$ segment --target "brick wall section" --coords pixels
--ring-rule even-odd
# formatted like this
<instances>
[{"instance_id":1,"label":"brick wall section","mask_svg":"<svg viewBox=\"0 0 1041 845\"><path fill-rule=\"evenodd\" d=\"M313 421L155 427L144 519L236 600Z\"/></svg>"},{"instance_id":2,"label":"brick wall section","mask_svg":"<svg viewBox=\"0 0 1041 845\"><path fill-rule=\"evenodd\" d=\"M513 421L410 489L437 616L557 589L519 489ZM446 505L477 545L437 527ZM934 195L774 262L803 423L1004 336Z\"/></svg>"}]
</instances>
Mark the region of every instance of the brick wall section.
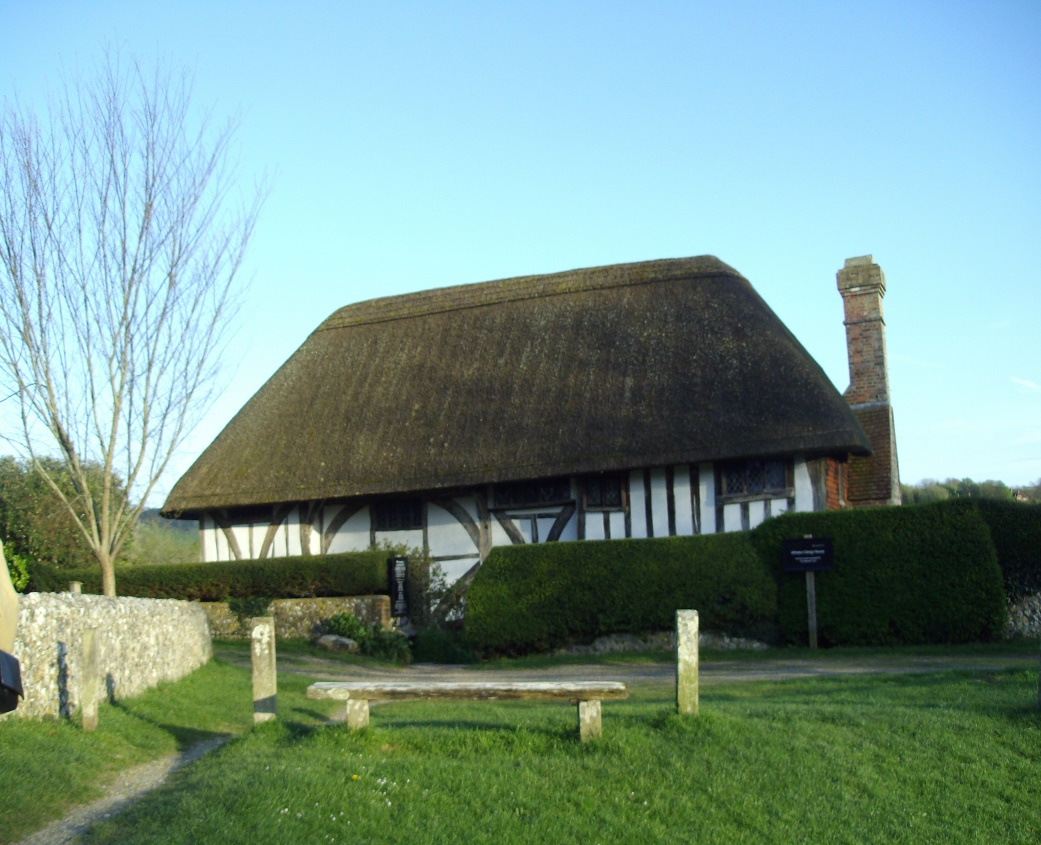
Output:
<instances>
[{"instance_id":1,"label":"brick wall section","mask_svg":"<svg viewBox=\"0 0 1041 845\"><path fill-rule=\"evenodd\" d=\"M845 508L849 505L846 500L847 472L847 464L836 459L828 458L825 465L825 481L826 501L825 505L827 510L836 510Z\"/></svg>"},{"instance_id":2,"label":"brick wall section","mask_svg":"<svg viewBox=\"0 0 1041 845\"><path fill-rule=\"evenodd\" d=\"M848 466L848 498L853 507L863 507L900 504L899 475L895 445L892 407L886 404L852 409L868 436L873 448L873 455L866 457L851 457Z\"/></svg>"}]
</instances>

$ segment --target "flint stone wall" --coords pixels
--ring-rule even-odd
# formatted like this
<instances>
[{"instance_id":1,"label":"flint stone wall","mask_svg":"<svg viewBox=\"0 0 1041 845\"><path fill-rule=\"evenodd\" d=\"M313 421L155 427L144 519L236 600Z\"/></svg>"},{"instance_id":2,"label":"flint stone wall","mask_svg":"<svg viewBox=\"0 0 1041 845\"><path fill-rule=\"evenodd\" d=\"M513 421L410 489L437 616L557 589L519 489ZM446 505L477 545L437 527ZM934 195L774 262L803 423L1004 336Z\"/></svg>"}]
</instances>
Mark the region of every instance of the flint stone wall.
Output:
<instances>
[{"instance_id":1,"label":"flint stone wall","mask_svg":"<svg viewBox=\"0 0 1041 845\"><path fill-rule=\"evenodd\" d=\"M13 713L25 717L67 717L82 706L81 642L83 630L92 626L97 632L99 674L98 698L120 699L134 696L165 681L177 681L212 658L212 645L207 617L198 603L186 601L112 597L66 593L31 593L19 596L19 619L13 654L20 662L25 698Z\"/></svg>"},{"instance_id":2,"label":"flint stone wall","mask_svg":"<svg viewBox=\"0 0 1041 845\"><path fill-rule=\"evenodd\" d=\"M1033 638L1041 636L1041 594L1024 597L1016 603L1009 606L1009 618L1004 631L1006 638L1020 637Z\"/></svg>"},{"instance_id":3,"label":"flint stone wall","mask_svg":"<svg viewBox=\"0 0 1041 845\"><path fill-rule=\"evenodd\" d=\"M385 595L368 596L311 598L301 599L278 599L271 602L265 614L274 618L276 638L313 638L325 633L324 622L340 612L351 613L363 622L389 628L391 622L389 597ZM248 619L243 625L225 602L202 602L201 606L207 615L213 637L219 639L249 639L250 633Z\"/></svg>"}]
</instances>

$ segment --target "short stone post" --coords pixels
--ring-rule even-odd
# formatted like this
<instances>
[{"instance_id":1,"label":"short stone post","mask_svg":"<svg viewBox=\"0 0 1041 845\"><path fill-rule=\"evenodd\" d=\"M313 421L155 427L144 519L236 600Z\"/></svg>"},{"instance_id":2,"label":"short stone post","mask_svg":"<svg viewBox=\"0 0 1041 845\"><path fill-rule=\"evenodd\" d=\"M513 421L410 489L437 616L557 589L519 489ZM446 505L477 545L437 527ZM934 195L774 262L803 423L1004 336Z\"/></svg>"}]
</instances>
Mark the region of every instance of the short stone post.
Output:
<instances>
[{"instance_id":1,"label":"short stone post","mask_svg":"<svg viewBox=\"0 0 1041 845\"><path fill-rule=\"evenodd\" d=\"M676 610L676 696L677 712L681 715L698 715L699 703L698 678L699 648L699 625L698 612L694 610Z\"/></svg>"},{"instance_id":2,"label":"short stone post","mask_svg":"<svg viewBox=\"0 0 1041 845\"><path fill-rule=\"evenodd\" d=\"M69 592L78 595L82 593L82 582L78 581L69 581Z\"/></svg>"},{"instance_id":3,"label":"short stone post","mask_svg":"<svg viewBox=\"0 0 1041 845\"><path fill-rule=\"evenodd\" d=\"M254 724L265 722L277 718L277 681L274 617L257 617L250 619L252 667Z\"/></svg>"},{"instance_id":4,"label":"short stone post","mask_svg":"<svg viewBox=\"0 0 1041 845\"><path fill-rule=\"evenodd\" d=\"M96 729L98 722L98 694L100 678L96 629L92 628L87 628L83 631L81 640L80 679L80 705L82 729L86 732L90 732Z\"/></svg>"},{"instance_id":5,"label":"short stone post","mask_svg":"<svg viewBox=\"0 0 1041 845\"><path fill-rule=\"evenodd\" d=\"M602 737L601 706L600 700L592 699L590 700L579 700L578 705L578 710L580 741L585 742Z\"/></svg>"}]
</instances>

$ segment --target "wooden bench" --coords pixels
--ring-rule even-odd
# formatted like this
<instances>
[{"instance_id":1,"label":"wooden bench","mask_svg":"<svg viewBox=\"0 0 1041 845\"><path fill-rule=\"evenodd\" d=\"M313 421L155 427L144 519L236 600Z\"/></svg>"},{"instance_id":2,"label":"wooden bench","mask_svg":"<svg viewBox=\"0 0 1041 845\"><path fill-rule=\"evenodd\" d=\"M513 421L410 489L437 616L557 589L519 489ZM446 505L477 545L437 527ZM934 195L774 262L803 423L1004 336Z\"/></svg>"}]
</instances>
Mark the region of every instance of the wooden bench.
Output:
<instances>
[{"instance_id":1,"label":"wooden bench","mask_svg":"<svg viewBox=\"0 0 1041 845\"><path fill-rule=\"evenodd\" d=\"M369 701L386 701L416 699L542 700L577 702L580 739L584 741L601 736L601 700L627 700L629 692L623 682L569 682L548 682L317 682L307 688L307 698L314 700L333 700L347 702L346 722L350 729L365 728L369 722Z\"/></svg>"}]
</instances>

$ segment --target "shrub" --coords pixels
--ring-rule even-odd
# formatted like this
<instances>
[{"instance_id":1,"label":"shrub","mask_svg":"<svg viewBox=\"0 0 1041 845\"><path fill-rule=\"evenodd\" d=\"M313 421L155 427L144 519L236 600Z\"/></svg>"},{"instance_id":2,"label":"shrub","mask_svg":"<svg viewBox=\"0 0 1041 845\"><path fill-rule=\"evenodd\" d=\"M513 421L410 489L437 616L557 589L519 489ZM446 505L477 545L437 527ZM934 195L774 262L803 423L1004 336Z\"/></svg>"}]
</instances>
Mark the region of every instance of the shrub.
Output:
<instances>
[{"instance_id":1,"label":"shrub","mask_svg":"<svg viewBox=\"0 0 1041 845\"><path fill-rule=\"evenodd\" d=\"M760 635L770 624L776 612L776 587L766 567L760 562L746 532L695 537L553 543L494 548L475 577L467 594L466 638L473 648L482 652L520 653L551 648L575 639L589 639L603 634L672 629L677 608L698 609L702 627L743 635Z\"/></svg>"},{"instance_id":2,"label":"shrub","mask_svg":"<svg viewBox=\"0 0 1041 845\"><path fill-rule=\"evenodd\" d=\"M989 527L1004 580L1006 595L1009 602L1016 602L1024 597L1041 593L1041 505L1018 502L980 499L972 502Z\"/></svg>"},{"instance_id":3,"label":"shrub","mask_svg":"<svg viewBox=\"0 0 1041 845\"><path fill-rule=\"evenodd\" d=\"M387 594L386 554L377 550L320 556L301 556L227 562L191 563L118 568L117 573L117 589L120 595L156 598L172 598L205 601L222 601L229 597L305 598L312 597ZM101 593L100 570L95 567L79 570L59 569L39 564L31 570L31 589L46 592L65 591L70 580L81 580L85 592Z\"/></svg>"},{"instance_id":4,"label":"shrub","mask_svg":"<svg viewBox=\"0 0 1041 845\"><path fill-rule=\"evenodd\" d=\"M26 587L30 581L28 560L22 555L16 553L11 555L7 560L8 570L14 589L18 592L24 592Z\"/></svg>"},{"instance_id":5,"label":"shrub","mask_svg":"<svg viewBox=\"0 0 1041 845\"><path fill-rule=\"evenodd\" d=\"M329 619L323 624L327 632L354 640L358 644L361 654L394 661L401 664L407 664L412 660L407 637L395 631L385 631L377 624L367 624L356 618L352 613L340 612Z\"/></svg>"},{"instance_id":6,"label":"shrub","mask_svg":"<svg viewBox=\"0 0 1041 845\"><path fill-rule=\"evenodd\" d=\"M809 535L834 539L834 569L816 576L816 594L819 642L824 645L876 645L962 642L993 639L1000 635L1007 615L1001 577L990 531L972 502L951 501L932 504L832 512L789 514L762 523L751 536L765 564L771 567L778 582L778 619L783 635L791 642L807 642L805 575L782 571L781 540Z\"/></svg>"},{"instance_id":7,"label":"shrub","mask_svg":"<svg viewBox=\"0 0 1041 845\"><path fill-rule=\"evenodd\" d=\"M263 596L251 596L243 598L228 597L227 602L230 611L236 615L240 623L244 625L250 619L254 617L262 617L266 615L271 599Z\"/></svg>"},{"instance_id":8,"label":"shrub","mask_svg":"<svg viewBox=\"0 0 1041 845\"><path fill-rule=\"evenodd\" d=\"M418 662L424 662L448 664L466 664L473 663L476 658L460 642L454 630L432 627L418 631L412 643L414 658Z\"/></svg>"}]
</instances>

